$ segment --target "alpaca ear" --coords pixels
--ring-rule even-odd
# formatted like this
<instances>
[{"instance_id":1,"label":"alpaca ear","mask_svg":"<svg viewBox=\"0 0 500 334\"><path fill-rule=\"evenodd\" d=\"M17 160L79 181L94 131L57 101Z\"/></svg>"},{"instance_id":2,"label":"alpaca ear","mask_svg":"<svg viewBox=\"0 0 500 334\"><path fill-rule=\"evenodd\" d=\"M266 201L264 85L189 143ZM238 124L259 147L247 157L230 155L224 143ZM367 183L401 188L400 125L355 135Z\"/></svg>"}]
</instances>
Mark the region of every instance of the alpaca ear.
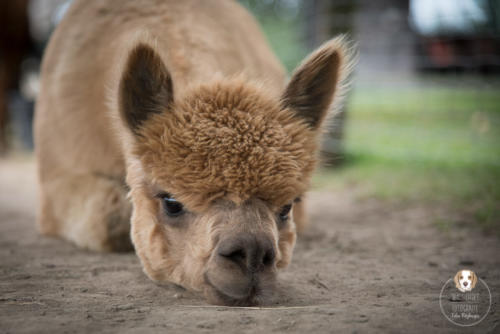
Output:
<instances>
[{"instance_id":1,"label":"alpaca ear","mask_svg":"<svg viewBox=\"0 0 500 334\"><path fill-rule=\"evenodd\" d=\"M173 102L173 86L170 74L160 57L150 46L143 44L138 44L130 53L123 71L119 87L119 102L120 114L124 122L133 133L137 134L140 126L146 120L154 113L160 113L170 106Z\"/></svg>"},{"instance_id":2,"label":"alpaca ear","mask_svg":"<svg viewBox=\"0 0 500 334\"><path fill-rule=\"evenodd\" d=\"M343 77L341 71L345 68L346 54L342 36L329 41L321 46L303 61L301 65L295 70L282 96L282 106L291 109L297 116L301 118L314 129L318 128L328 113L334 97L339 88L339 84Z\"/></svg>"}]
</instances>

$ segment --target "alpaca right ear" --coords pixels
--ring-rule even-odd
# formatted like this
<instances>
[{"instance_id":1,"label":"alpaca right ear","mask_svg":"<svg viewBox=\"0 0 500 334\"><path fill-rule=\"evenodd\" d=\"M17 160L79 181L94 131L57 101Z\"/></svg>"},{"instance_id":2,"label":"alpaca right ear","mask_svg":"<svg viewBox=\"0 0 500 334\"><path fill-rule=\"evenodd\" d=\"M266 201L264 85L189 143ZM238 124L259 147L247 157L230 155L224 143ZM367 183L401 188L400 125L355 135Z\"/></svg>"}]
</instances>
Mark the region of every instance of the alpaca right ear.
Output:
<instances>
[{"instance_id":1,"label":"alpaca right ear","mask_svg":"<svg viewBox=\"0 0 500 334\"><path fill-rule=\"evenodd\" d=\"M149 46L145 44L138 44L130 53L123 72L119 86L119 107L121 117L128 128L136 135L140 126L154 113L161 113L173 103L173 86L171 76L159 55Z\"/></svg>"},{"instance_id":2,"label":"alpaca right ear","mask_svg":"<svg viewBox=\"0 0 500 334\"><path fill-rule=\"evenodd\" d=\"M289 109L294 112L295 116L304 120L311 128L316 129L320 127L322 122L329 112L333 99L337 95L341 82L344 78L350 64L349 57L343 38L339 37L331 40L321 46L303 61L301 65L295 70L282 96L282 106Z\"/></svg>"}]
</instances>

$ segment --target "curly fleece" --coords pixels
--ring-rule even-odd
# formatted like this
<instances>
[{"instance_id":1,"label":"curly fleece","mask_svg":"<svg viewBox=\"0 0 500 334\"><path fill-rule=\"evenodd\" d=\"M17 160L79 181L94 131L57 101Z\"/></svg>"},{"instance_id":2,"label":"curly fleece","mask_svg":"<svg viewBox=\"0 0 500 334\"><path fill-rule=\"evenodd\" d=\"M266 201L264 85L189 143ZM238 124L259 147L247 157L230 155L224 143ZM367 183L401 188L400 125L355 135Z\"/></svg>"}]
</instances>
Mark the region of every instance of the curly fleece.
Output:
<instances>
[{"instance_id":1,"label":"curly fleece","mask_svg":"<svg viewBox=\"0 0 500 334\"><path fill-rule=\"evenodd\" d=\"M285 204L306 190L316 162L317 133L311 129L289 109L283 108L258 88L238 80L231 80L199 87L179 103L174 103L161 113L152 115L141 127L133 152L140 159L144 169L153 182L194 210L200 209L216 198L227 197L238 204L254 196L277 206Z\"/></svg>"}]
</instances>

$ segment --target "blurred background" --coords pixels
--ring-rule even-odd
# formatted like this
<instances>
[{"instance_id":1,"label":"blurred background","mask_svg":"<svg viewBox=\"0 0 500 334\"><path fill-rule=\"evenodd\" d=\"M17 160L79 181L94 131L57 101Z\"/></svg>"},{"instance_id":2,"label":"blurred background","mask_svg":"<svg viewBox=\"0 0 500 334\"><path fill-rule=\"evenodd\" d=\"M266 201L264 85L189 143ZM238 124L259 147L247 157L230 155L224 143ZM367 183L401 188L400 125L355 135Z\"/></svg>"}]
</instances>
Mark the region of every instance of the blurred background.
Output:
<instances>
[{"instance_id":1,"label":"blurred background","mask_svg":"<svg viewBox=\"0 0 500 334\"><path fill-rule=\"evenodd\" d=\"M358 62L351 79L351 88L342 110L336 115L323 148L325 166L315 178L315 187L329 187L337 189L357 189L362 195L400 202L418 202L445 206L462 213L459 220L436 220L436 226L445 231L457 225L476 225L488 233L500 233L500 0L240 0L258 19L273 48L290 72L307 53L335 35L347 33L356 46ZM38 90L38 71L42 54L51 32L63 16L70 2L65 0L11 0L0 2L0 155L31 151L33 147L31 127L34 103Z\"/></svg>"}]
</instances>

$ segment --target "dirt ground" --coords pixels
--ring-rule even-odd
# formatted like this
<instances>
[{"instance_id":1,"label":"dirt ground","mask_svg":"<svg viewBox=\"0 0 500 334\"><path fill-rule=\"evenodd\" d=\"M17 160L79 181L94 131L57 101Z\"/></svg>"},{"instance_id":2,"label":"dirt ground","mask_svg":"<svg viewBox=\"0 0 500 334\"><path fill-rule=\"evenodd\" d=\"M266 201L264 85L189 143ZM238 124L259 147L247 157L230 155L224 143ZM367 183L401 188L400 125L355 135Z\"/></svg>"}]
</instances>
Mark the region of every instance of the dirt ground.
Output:
<instances>
[{"instance_id":1,"label":"dirt ground","mask_svg":"<svg viewBox=\"0 0 500 334\"><path fill-rule=\"evenodd\" d=\"M255 332L320 333L326 332L357 333L415 333L454 332L500 333L499 293L500 289L500 243L498 238L463 228L447 232L436 229L435 218L466 219L459 213L433 206L390 204L370 199L360 199L355 192L311 192L309 204L312 224L308 232L299 239L291 266L281 274L277 292L266 308L234 308L207 305L201 297L172 286L157 286L143 274L135 254L98 254L80 250L62 241L39 236L35 227L36 189L33 160L25 159L0 160L0 333L81 333L218 332L251 333ZM494 298L490 313L479 325L469 328L457 327L446 320L439 309L439 293L444 283L463 267L471 267L489 286Z\"/></svg>"}]
</instances>

